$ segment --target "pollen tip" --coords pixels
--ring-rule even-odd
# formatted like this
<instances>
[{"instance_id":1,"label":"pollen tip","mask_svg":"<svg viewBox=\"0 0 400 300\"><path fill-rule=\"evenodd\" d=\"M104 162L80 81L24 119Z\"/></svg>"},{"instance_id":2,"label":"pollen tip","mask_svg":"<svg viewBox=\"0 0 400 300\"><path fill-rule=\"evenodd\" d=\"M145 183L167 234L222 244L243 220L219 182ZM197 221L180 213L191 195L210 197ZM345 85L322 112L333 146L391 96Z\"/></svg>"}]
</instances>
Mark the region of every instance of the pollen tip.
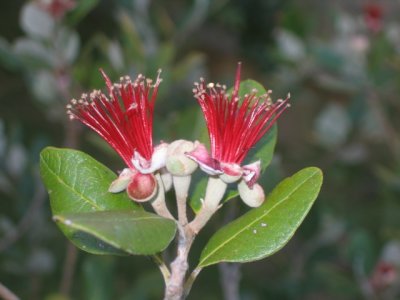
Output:
<instances>
[{"instance_id":1,"label":"pollen tip","mask_svg":"<svg viewBox=\"0 0 400 300\"><path fill-rule=\"evenodd\" d=\"M208 82L207 88L212 88L210 89L214 88L215 84L214 86L214 83L210 82L209 84Z\"/></svg>"},{"instance_id":2,"label":"pollen tip","mask_svg":"<svg viewBox=\"0 0 400 300\"><path fill-rule=\"evenodd\" d=\"M136 109L138 105L136 104L138 103L133 103L129 106L128 110L132 110Z\"/></svg>"}]
</instances>

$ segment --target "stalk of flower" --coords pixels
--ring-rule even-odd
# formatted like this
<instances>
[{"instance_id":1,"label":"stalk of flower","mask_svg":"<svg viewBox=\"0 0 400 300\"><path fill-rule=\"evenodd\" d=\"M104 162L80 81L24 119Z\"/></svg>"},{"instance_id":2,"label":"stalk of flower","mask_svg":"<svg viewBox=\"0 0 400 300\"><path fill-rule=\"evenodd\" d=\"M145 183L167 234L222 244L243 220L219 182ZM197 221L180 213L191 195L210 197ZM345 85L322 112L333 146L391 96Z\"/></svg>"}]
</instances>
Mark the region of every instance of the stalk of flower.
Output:
<instances>
[{"instance_id":1,"label":"stalk of flower","mask_svg":"<svg viewBox=\"0 0 400 300\"><path fill-rule=\"evenodd\" d=\"M201 211L190 224L193 230L197 232L202 228L219 207L228 183L238 182L238 189L241 199L248 205L252 207L260 206L265 198L263 188L256 183L260 173L260 161L241 166L243 161L250 150L271 128L283 112L289 105L289 96L284 100L280 99L275 102L270 98L271 91L258 97L256 89L240 98L239 95L241 68L240 62L237 68L233 92L228 94L224 85L210 83L206 84L203 78L199 83L195 83L194 94L199 103L204 115L210 140L211 153L209 153L204 145L200 144L192 151L185 155L197 162L202 170L211 176L208 183Z\"/></svg>"},{"instance_id":2,"label":"stalk of flower","mask_svg":"<svg viewBox=\"0 0 400 300\"><path fill-rule=\"evenodd\" d=\"M120 82L113 84L101 69L109 93L108 97L99 90L95 90L89 94L83 94L79 100L73 99L67 106L67 113L71 119L77 119L101 136L119 155L124 161L127 166L110 186L109 192L116 193L126 190L129 197L136 202L143 202L158 199L156 211L163 216L173 218L168 210L157 195L164 192L161 180L157 180L154 173L165 167L168 144L162 143L154 148L153 144L152 131L154 106L159 86L161 82L160 71L155 82L140 75L133 81L128 76L120 78Z\"/></svg>"}]
</instances>

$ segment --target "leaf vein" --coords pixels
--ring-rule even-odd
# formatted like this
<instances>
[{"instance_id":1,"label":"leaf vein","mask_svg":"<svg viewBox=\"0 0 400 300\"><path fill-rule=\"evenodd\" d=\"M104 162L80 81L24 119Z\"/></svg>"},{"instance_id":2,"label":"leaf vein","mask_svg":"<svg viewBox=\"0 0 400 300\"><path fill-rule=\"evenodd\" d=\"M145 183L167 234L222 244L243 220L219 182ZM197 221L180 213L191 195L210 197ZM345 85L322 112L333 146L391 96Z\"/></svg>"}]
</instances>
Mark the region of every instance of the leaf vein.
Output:
<instances>
[{"instance_id":1,"label":"leaf vein","mask_svg":"<svg viewBox=\"0 0 400 300\"><path fill-rule=\"evenodd\" d=\"M76 190L71 187L58 175L53 171L45 160L42 160L42 161L45 165L48 171L54 175L57 178L59 183L63 184L66 188L72 191L80 197L86 202L98 209L100 209L102 208L95 203L95 202L88 198L83 195ZM60 165L59 172L61 172L61 167Z\"/></svg>"},{"instance_id":2,"label":"leaf vein","mask_svg":"<svg viewBox=\"0 0 400 300\"><path fill-rule=\"evenodd\" d=\"M246 226L242 227L242 229L238 231L237 232L237 233L233 235L218 247L208 255L202 259L199 263L200 266L202 264L201 263L205 261L216 252L227 244L237 236L249 228L255 223L256 223L261 219L263 218L283 202L285 201L292 195L307 181L311 179L314 175L318 173L318 171L313 172L315 173L310 174L310 176L303 180L293 191L280 201L273 206L259 217L257 218Z\"/></svg>"}]
</instances>

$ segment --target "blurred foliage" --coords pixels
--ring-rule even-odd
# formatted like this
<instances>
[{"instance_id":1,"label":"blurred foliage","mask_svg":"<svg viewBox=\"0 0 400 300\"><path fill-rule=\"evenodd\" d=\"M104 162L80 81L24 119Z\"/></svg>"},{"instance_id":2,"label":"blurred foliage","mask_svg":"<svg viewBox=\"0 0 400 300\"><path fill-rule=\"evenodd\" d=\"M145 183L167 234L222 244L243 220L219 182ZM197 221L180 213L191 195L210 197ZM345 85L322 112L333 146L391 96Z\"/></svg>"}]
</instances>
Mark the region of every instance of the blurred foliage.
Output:
<instances>
[{"instance_id":1,"label":"blurred foliage","mask_svg":"<svg viewBox=\"0 0 400 300\"><path fill-rule=\"evenodd\" d=\"M197 138L203 125L191 91L193 82L204 76L230 85L237 61L243 61L244 78L251 77L273 89L275 97L285 97L288 90L292 95L292 107L279 121L278 150L261 183L269 191L282 177L308 165L322 167L326 178L322 194L296 236L285 249L267 260L242 266L241 298L247 299L397 299L400 295L400 148L399 133L400 41L399 4L393 0L371 3L360 1L342 1L322 2L315 0L292 1L262 0L245 1L235 0L150 1L146 0L78 0L75 8L56 18L41 6L42 0L24 1L1 1L0 13L0 281L23 299L68 299L65 292L67 243L52 221L47 197L38 178L39 150L48 145L81 148L116 171L122 166L111 150L92 133L67 120L64 108L67 101L85 91L105 87L98 69L103 68L114 81L121 75L143 73L151 77L161 67L163 80L156 110L155 138L169 141L178 137ZM151 262L137 258L94 257L79 252L69 292L70 299L156 299L162 289L162 279ZM217 268L211 268L200 275L193 288L191 299L221 299L222 295ZM213 228L221 225L228 208L207 227L210 231L200 235L193 251L196 256ZM231 200L229 206L240 205Z\"/></svg>"}]
</instances>

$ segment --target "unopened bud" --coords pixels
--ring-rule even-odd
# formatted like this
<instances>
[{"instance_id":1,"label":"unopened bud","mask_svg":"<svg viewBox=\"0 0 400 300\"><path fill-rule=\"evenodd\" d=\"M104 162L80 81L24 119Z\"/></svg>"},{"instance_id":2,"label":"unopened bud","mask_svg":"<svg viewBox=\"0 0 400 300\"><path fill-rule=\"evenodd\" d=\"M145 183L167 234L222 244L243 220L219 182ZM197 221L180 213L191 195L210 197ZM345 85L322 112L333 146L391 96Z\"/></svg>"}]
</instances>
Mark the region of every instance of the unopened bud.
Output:
<instances>
[{"instance_id":1,"label":"unopened bud","mask_svg":"<svg viewBox=\"0 0 400 300\"><path fill-rule=\"evenodd\" d=\"M186 176L192 174L196 169L198 165L196 162L186 156L185 153L189 152L194 150L195 146L194 142L183 140L178 140L169 144L167 152L166 168L172 175L177 176Z\"/></svg>"},{"instance_id":2,"label":"unopened bud","mask_svg":"<svg viewBox=\"0 0 400 300\"><path fill-rule=\"evenodd\" d=\"M265 199L265 195L263 189L260 185L256 183L250 188L244 180L241 180L238 185L238 191L240 196L244 203L251 207L258 207L263 203Z\"/></svg>"},{"instance_id":3,"label":"unopened bud","mask_svg":"<svg viewBox=\"0 0 400 300\"><path fill-rule=\"evenodd\" d=\"M145 202L151 200L155 195L157 191L157 183L156 179L153 174L144 174L138 173L133 176L131 181L127 187L127 193L129 197L133 200L137 202Z\"/></svg>"}]
</instances>

